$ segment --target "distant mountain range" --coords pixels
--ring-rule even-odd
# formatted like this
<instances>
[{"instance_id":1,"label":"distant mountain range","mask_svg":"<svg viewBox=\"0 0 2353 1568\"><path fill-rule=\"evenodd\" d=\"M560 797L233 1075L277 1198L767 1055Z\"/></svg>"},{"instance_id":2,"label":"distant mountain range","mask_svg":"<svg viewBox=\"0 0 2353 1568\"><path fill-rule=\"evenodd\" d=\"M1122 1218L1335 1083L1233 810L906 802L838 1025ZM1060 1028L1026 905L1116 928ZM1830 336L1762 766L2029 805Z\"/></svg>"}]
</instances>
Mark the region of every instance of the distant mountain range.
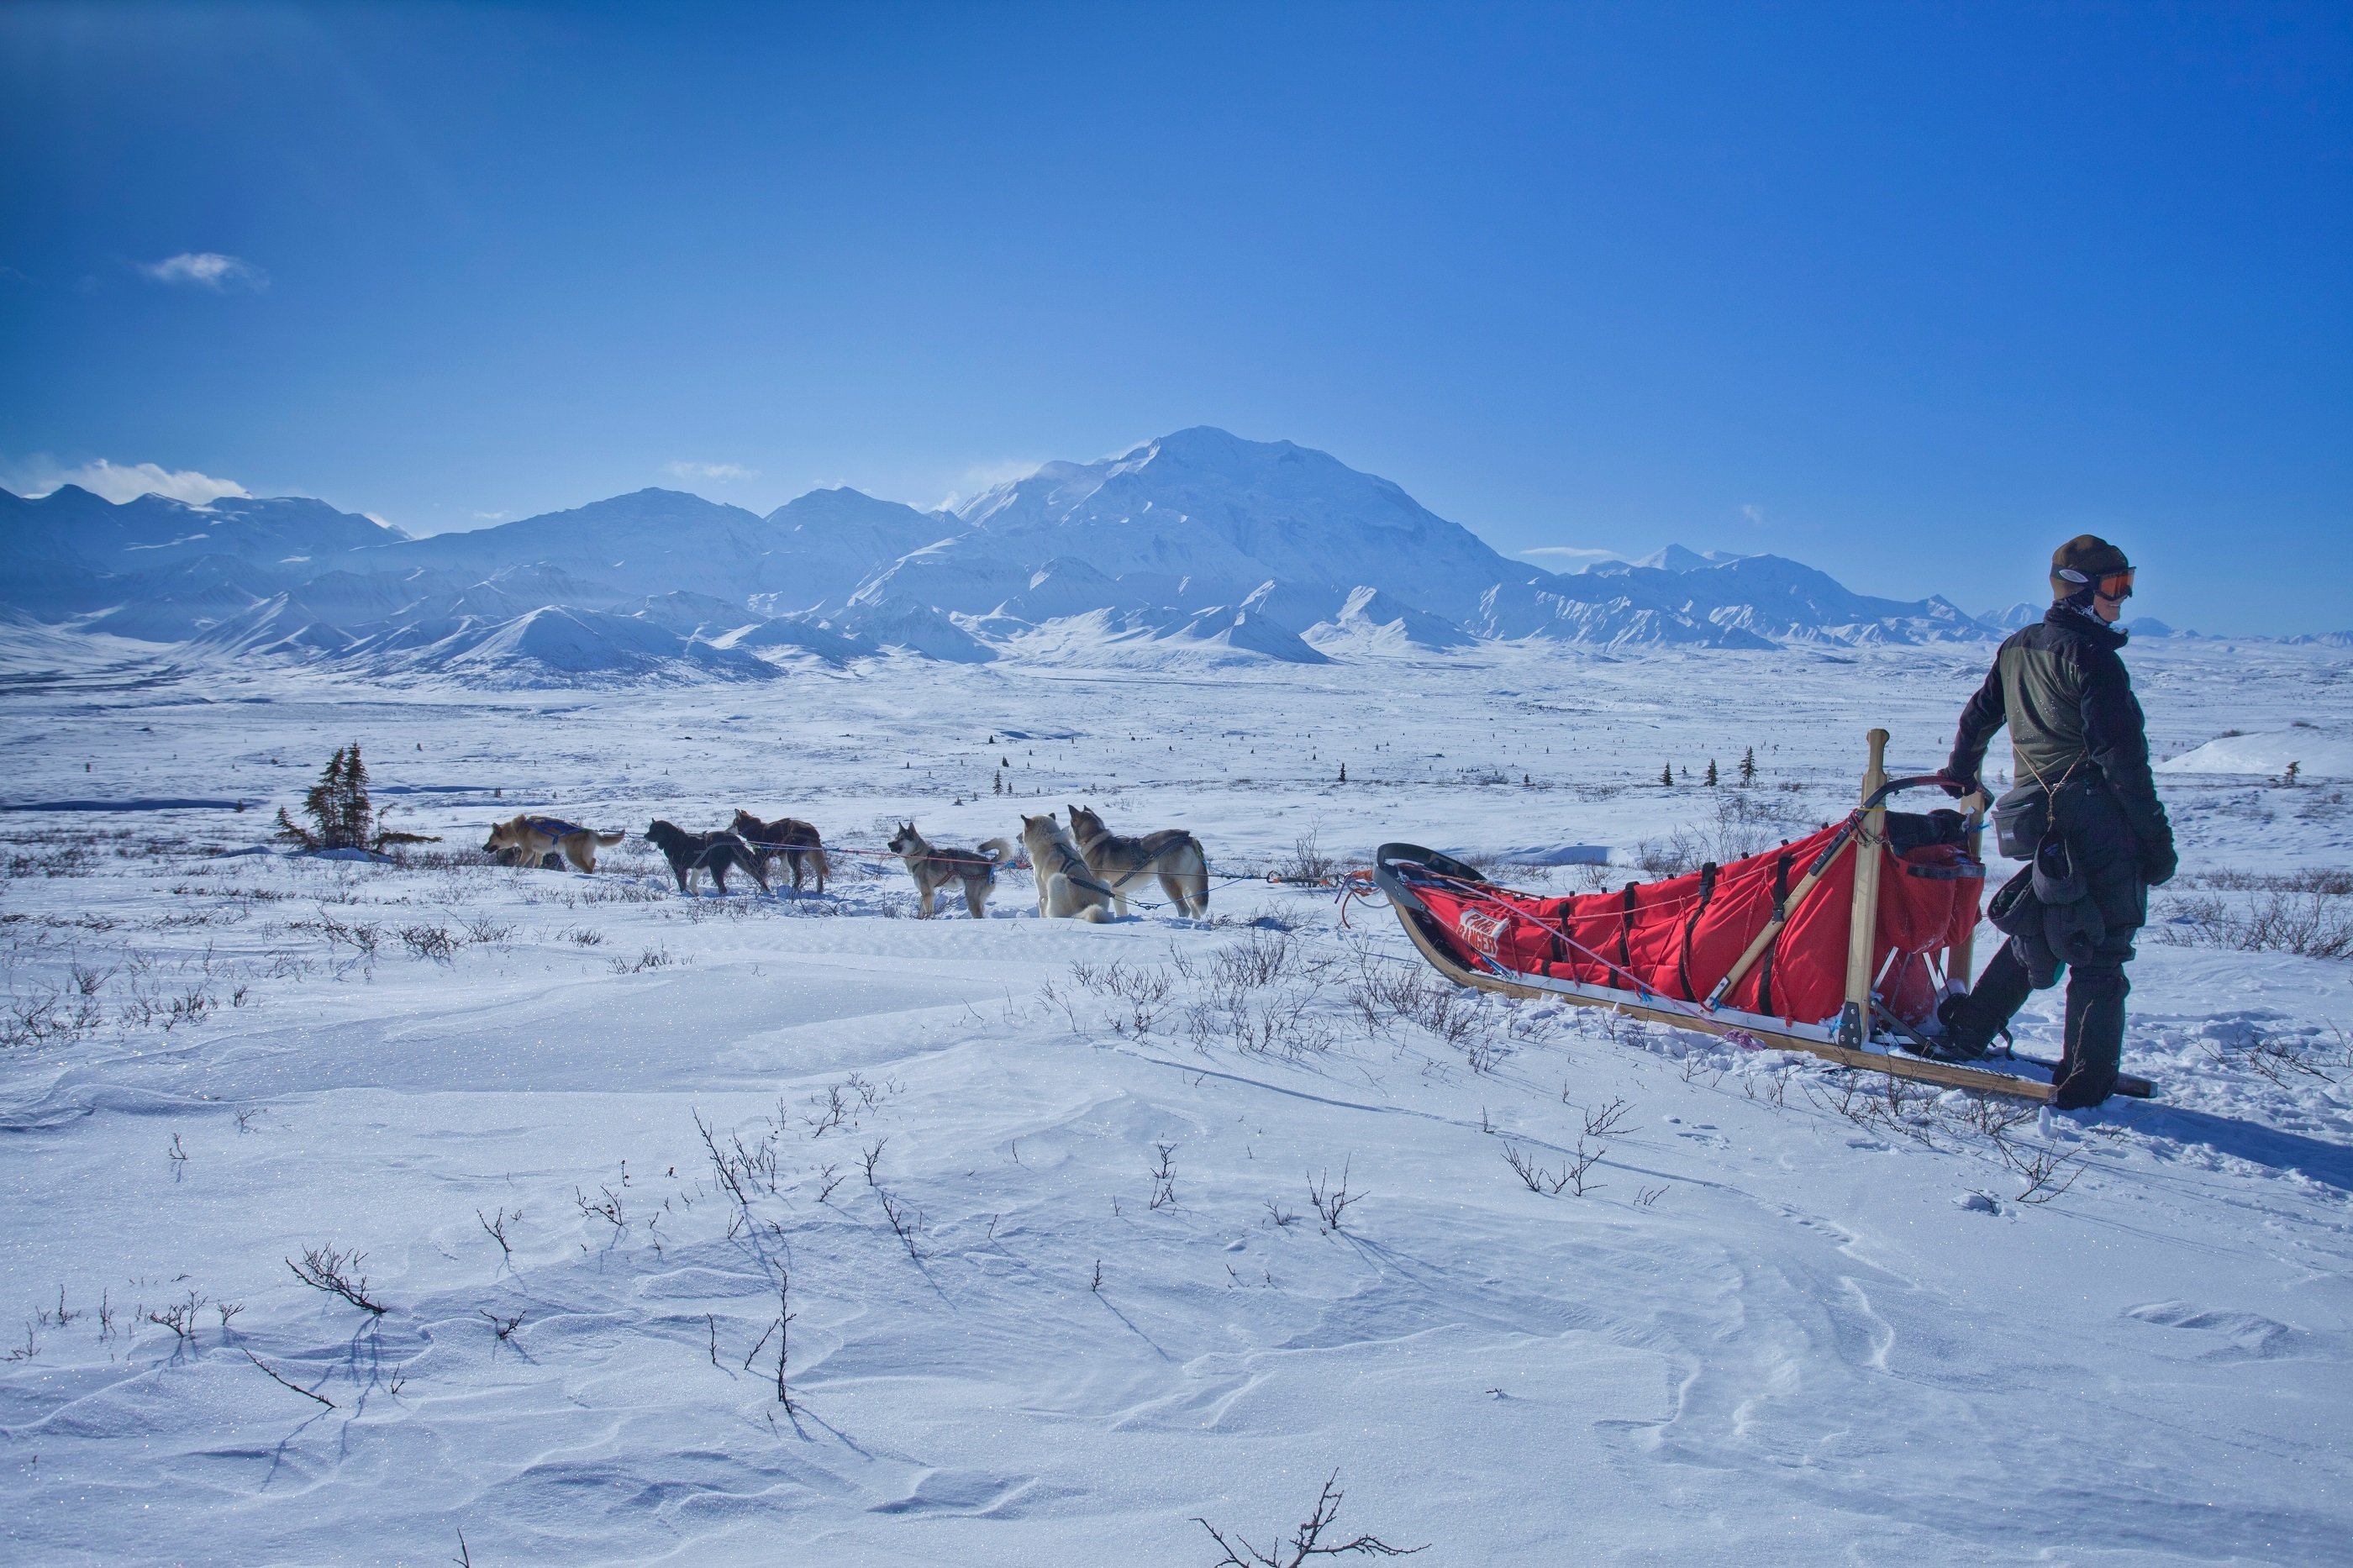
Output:
<instances>
[{"instance_id":1,"label":"distant mountain range","mask_svg":"<svg viewBox=\"0 0 2353 1568\"><path fill-rule=\"evenodd\" d=\"M1430 656L1489 642L1534 639L1620 650L1671 645L1718 647L1976 640L2000 630L1939 597L1901 602L1854 594L1821 572L1779 557L1664 551L1640 563L1606 562L1573 574L1550 574L1500 555L1470 531L1427 510L1398 486L1291 442L1253 442L1203 426L1091 464L1055 462L947 510L925 511L845 489L812 491L764 516L675 490L651 489L478 531L417 538L311 500L227 498L200 508L150 494L118 506L70 485L35 500L0 491L0 603L38 621L227 656L324 662L374 675L448 674L480 683L528 685L614 679L765 679L800 660L843 662L894 651L941 660L1207 664Z\"/></svg>"}]
</instances>

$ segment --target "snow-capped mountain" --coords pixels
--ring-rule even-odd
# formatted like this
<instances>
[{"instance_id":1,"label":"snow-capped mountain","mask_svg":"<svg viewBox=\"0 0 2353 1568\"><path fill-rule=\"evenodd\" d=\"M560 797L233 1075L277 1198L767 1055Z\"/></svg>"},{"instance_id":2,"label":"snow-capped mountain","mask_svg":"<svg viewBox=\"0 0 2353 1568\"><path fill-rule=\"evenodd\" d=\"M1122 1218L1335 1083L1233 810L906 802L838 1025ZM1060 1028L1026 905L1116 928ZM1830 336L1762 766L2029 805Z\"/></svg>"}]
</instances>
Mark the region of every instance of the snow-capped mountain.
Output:
<instances>
[{"instance_id":1,"label":"snow-capped mountain","mask_svg":"<svg viewBox=\"0 0 2353 1568\"><path fill-rule=\"evenodd\" d=\"M418 538L303 498L228 499L200 508L152 496L118 506L71 487L32 501L0 492L0 546L10 566L0 602L50 622L226 657L304 658L393 675L450 672L480 680L503 658L529 679L756 678L749 665L803 657L835 662L893 650L935 659L1181 664L1430 657L1494 640L1534 639L1624 650L1665 645L1758 648L1796 642L1908 642L1989 637L1993 629L1939 597L1901 602L1859 595L1798 562L1669 546L1647 557L1555 575L1500 555L1467 529L1432 514L1395 484L1288 441L1257 442L1198 426L1092 463L1053 462L946 510L924 510L840 488L812 491L764 516L681 491L652 489L480 530Z\"/></svg>"},{"instance_id":2,"label":"snow-capped mountain","mask_svg":"<svg viewBox=\"0 0 2353 1568\"><path fill-rule=\"evenodd\" d=\"M1350 468L1328 455L1284 441L1255 443L1204 426L1175 433L1095 464L1050 463L1029 478L993 488L956 510L970 531L934 548L954 558L1037 566L1058 557L1084 561L1109 577L1169 585L1180 604L1235 603L1268 582L1345 595L1359 585L1384 590L1430 613L1454 619L1469 614L1490 585L1530 574L1461 527L1430 513L1396 484Z\"/></svg>"}]
</instances>

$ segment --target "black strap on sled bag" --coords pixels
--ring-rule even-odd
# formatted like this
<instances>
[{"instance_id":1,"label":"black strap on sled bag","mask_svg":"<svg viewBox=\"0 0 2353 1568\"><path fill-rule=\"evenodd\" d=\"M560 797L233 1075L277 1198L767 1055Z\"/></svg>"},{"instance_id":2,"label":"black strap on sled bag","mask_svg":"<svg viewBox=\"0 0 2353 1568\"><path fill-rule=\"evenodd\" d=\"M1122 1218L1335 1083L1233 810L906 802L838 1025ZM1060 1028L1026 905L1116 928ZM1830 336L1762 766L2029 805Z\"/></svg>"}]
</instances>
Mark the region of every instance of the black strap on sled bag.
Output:
<instances>
[{"instance_id":1,"label":"black strap on sled bag","mask_svg":"<svg viewBox=\"0 0 2353 1568\"><path fill-rule=\"evenodd\" d=\"M1778 925L1786 921L1791 856L1786 849L1776 858L1774 868L1772 921ZM1778 931L1774 941L1767 948L1759 965L1757 1012L1769 1016L1772 1012L1772 980L1775 959L1778 953Z\"/></svg>"},{"instance_id":2,"label":"black strap on sled bag","mask_svg":"<svg viewBox=\"0 0 2353 1568\"><path fill-rule=\"evenodd\" d=\"M1683 924L1677 961L1677 975L1685 1001L1699 1001L1692 983L1689 969L1690 951L1696 925L1706 909L1714 892L1720 868L1715 862L1704 862L1700 869L1700 881L1694 907Z\"/></svg>"},{"instance_id":3,"label":"black strap on sled bag","mask_svg":"<svg viewBox=\"0 0 2353 1568\"><path fill-rule=\"evenodd\" d=\"M1630 881L1622 890L1621 921L1619 946L1618 963L1621 972L1630 972L1630 939L1635 919L1639 885Z\"/></svg>"}]
</instances>

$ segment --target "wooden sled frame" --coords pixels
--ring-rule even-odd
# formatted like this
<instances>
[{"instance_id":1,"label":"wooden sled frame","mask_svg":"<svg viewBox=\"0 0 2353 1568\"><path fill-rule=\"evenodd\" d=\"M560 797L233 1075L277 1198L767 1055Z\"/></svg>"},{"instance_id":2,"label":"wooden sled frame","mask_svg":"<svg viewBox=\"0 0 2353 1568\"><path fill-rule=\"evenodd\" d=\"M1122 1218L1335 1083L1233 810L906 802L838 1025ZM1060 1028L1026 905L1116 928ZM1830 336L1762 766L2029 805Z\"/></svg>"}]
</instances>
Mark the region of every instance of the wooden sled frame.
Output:
<instances>
[{"instance_id":1,"label":"wooden sled frame","mask_svg":"<svg viewBox=\"0 0 2353 1568\"><path fill-rule=\"evenodd\" d=\"M1863 1026L1864 1016L1893 1024L1873 996L1870 961L1876 930L1879 855L1867 855L1857 868L1845 1005L1833 1024L1808 1025L1724 1007L1719 999L1770 944L1783 921L1767 924L1704 1004L1678 1004L1651 993L1508 971L1481 972L1459 963L1440 938L1438 921L1392 862L1413 862L1450 879L1486 886L1490 879L1461 861L1415 844L1389 843L1377 849L1372 877L1395 909L1409 939L1430 965L1457 984L1523 998L1551 998L1576 1005L1609 1007L1620 1015L1772 1048L1796 1050L1852 1068L2038 1102L2052 1099L2053 1084L1999 1069L1904 1054L1889 1028ZM1889 781L1883 767L1887 731L1873 729L1861 807L1842 835L1824 851L1788 900L1793 910L1851 843L1875 847L1884 843L1884 800L1898 790L1942 782L1927 774ZM2147 1079L2119 1073L2116 1093L2147 1099L2155 1088ZM1966 977L1971 954L1967 942L1952 949L1952 969ZM1970 816L1969 848L1975 855L1981 831L1981 796ZM2047 1071L2055 1065L2029 1057L2009 1058Z\"/></svg>"}]
</instances>

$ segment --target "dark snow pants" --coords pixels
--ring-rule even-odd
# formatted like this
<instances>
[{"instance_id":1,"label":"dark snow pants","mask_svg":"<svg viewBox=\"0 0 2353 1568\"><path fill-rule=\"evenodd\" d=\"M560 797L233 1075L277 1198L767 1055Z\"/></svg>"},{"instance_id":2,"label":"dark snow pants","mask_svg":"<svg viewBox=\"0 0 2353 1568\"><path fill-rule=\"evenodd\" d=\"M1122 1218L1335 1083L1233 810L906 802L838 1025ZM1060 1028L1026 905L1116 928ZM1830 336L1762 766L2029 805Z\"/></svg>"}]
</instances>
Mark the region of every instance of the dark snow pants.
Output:
<instances>
[{"instance_id":1,"label":"dark snow pants","mask_svg":"<svg viewBox=\"0 0 2353 1568\"><path fill-rule=\"evenodd\" d=\"M2135 956L2134 937L2146 920L2147 894L2137 840L2107 790L2097 787L2063 792L2058 826L2106 929L2100 942L2068 963L2058 963L2038 938L2011 936L1947 1020L1953 1040L1966 1047L1983 1049L2034 990L2033 973L2039 969L2055 980L2063 968L2067 981L2063 1048L2052 1104L2062 1110L2097 1105L2113 1093L2119 1067L2129 984L2124 967Z\"/></svg>"}]
</instances>

